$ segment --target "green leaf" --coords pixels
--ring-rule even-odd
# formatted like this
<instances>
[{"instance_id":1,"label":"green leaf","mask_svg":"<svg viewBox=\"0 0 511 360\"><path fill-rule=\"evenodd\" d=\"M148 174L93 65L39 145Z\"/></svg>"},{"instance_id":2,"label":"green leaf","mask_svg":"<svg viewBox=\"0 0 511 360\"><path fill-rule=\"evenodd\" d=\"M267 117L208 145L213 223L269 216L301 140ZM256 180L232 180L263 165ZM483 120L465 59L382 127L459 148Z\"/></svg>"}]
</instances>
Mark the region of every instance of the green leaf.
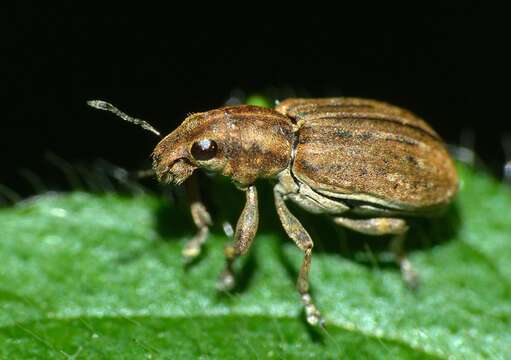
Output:
<instances>
[{"instance_id":1,"label":"green leaf","mask_svg":"<svg viewBox=\"0 0 511 360\"><path fill-rule=\"evenodd\" d=\"M259 106L269 108L271 108L271 102L266 96L258 95L250 95L245 101L246 104L251 105Z\"/></svg>"},{"instance_id":2,"label":"green leaf","mask_svg":"<svg viewBox=\"0 0 511 360\"><path fill-rule=\"evenodd\" d=\"M431 358L436 359L511 359L511 190L485 174L460 166L462 186L456 206L442 219L418 222L410 235L411 259L421 277L422 285L418 293L412 293L403 286L398 269L389 262L382 239L359 236L335 227L325 220L293 208L316 241L311 280L313 293L327 323L326 330L312 329L305 323L294 283L303 255L285 236L276 219L268 185L261 190L261 229L249 254L237 264L241 286L231 295L216 294L215 281L223 266L223 249L226 239L217 224L200 261L185 270L179 253L183 244L195 231L184 204L174 204L153 195L135 195L75 193L43 196L0 211L0 359L84 358L250 359L359 359ZM219 218L227 218L234 223L242 205L242 196L229 184L220 179L210 182L208 197Z\"/></svg>"}]
</instances>

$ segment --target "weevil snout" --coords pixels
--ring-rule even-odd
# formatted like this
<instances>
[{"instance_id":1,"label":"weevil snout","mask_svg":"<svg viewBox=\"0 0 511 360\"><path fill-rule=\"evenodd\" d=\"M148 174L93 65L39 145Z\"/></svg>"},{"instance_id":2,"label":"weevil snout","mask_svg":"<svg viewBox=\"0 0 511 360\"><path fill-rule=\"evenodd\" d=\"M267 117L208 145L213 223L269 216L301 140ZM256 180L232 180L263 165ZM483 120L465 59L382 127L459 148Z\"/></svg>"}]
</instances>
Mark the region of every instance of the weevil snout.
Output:
<instances>
[{"instance_id":1,"label":"weevil snout","mask_svg":"<svg viewBox=\"0 0 511 360\"><path fill-rule=\"evenodd\" d=\"M168 165L166 165L163 163L158 163L157 160L153 160L154 165L153 166L156 171L157 176L159 181L166 183L172 183L178 185L182 183L192 174L196 167L188 163L186 158L181 158L183 159L178 159L172 162Z\"/></svg>"},{"instance_id":2,"label":"weevil snout","mask_svg":"<svg viewBox=\"0 0 511 360\"><path fill-rule=\"evenodd\" d=\"M162 140L155 148L152 155L153 161L153 168L159 180L165 183L173 183L178 185L185 181L193 172L196 168L187 157L186 151L182 146L173 147L169 149Z\"/></svg>"}]
</instances>

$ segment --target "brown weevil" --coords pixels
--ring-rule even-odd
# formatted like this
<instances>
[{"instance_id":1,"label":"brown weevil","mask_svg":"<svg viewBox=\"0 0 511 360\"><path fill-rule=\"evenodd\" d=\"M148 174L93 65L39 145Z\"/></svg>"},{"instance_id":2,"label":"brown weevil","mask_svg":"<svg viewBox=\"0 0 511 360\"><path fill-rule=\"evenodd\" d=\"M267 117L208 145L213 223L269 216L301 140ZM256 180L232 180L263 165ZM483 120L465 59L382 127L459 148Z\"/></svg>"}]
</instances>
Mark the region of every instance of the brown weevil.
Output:
<instances>
[{"instance_id":1,"label":"brown weevil","mask_svg":"<svg viewBox=\"0 0 511 360\"><path fill-rule=\"evenodd\" d=\"M159 180L166 183L181 184L199 167L231 178L236 187L246 193L246 202L236 226L233 243L225 248L226 267L220 276L218 287L224 291L234 286L232 266L237 257L246 253L255 237L259 221L256 179L263 178L275 180L274 197L277 213L286 233L304 253L304 259L298 276L297 287L304 305L307 321L311 324L322 324L321 316L310 295L308 277L311 264L313 241L298 219L290 211L284 202L289 199L311 213L329 215L334 223L367 235L393 235L391 246L406 283L413 288L417 283L417 276L403 251L403 241L408 228L406 217L427 217L437 214L453 200L458 188L458 180L455 166L439 136L426 122L406 110L378 101L355 98L324 98L320 99L288 99L281 102L273 109L247 105L229 106L188 116L181 125L158 143L152 154L154 170ZM199 230L196 236L189 241L182 252L188 260L197 256L208 235L211 218L203 203L197 200L191 203L192 217ZM157 131L144 121L131 118L106 102L96 100L88 102L93 107L110 111L159 135Z\"/></svg>"}]
</instances>

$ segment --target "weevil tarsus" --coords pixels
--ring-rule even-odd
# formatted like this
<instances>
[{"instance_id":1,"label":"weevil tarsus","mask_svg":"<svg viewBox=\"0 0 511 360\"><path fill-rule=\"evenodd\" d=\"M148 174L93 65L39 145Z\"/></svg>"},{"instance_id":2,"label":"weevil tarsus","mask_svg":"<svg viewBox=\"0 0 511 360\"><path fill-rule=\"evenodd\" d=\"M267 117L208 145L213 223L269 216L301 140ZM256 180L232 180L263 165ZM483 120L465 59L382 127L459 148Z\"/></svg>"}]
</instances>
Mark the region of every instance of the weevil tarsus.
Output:
<instances>
[{"instance_id":1,"label":"weevil tarsus","mask_svg":"<svg viewBox=\"0 0 511 360\"><path fill-rule=\"evenodd\" d=\"M234 242L226 246L224 251L226 262L225 269L221 274L218 281L217 288L222 291L231 290L235 285L235 280L233 272L233 265L235 260L241 255L245 254L250 247L256 234L259 221L258 198L256 186L252 185L245 190L246 196L246 203L238 220L234 234Z\"/></svg>"},{"instance_id":2,"label":"weevil tarsus","mask_svg":"<svg viewBox=\"0 0 511 360\"><path fill-rule=\"evenodd\" d=\"M404 283L410 290L414 291L418 290L420 283L420 278L415 270L404 249L404 244L406 237L406 231L405 233L396 235L391 239L390 248L394 255L394 257L400 269Z\"/></svg>"},{"instance_id":3,"label":"weevil tarsus","mask_svg":"<svg viewBox=\"0 0 511 360\"><path fill-rule=\"evenodd\" d=\"M324 322L319 311L314 302L310 293L309 278L312 256L313 242L310 236L298 219L293 215L287 207L284 201L280 184L274 187L274 197L277 213L286 233L304 253L304 258L300 270L297 282L297 288L304 306L307 322L312 325L319 325L324 326Z\"/></svg>"},{"instance_id":4,"label":"weevil tarsus","mask_svg":"<svg viewBox=\"0 0 511 360\"><path fill-rule=\"evenodd\" d=\"M159 137L161 137L161 133L157 130L150 124L147 121L130 116L120 110L112 104L102 100L90 100L86 102L90 106L97 109L111 112L122 119L126 121L140 126L144 129L153 133Z\"/></svg>"}]
</instances>

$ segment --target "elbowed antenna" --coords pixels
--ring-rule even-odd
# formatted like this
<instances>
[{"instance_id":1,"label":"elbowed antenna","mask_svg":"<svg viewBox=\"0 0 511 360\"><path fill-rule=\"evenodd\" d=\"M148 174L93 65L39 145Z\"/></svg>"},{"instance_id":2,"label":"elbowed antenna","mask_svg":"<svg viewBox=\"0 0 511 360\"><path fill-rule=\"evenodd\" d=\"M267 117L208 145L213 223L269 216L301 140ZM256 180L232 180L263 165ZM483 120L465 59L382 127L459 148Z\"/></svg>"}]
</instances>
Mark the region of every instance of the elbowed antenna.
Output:
<instances>
[{"instance_id":1,"label":"elbowed antenna","mask_svg":"<svg viewBox=\"0 0 511 360\"><path fill-rule=\"evenodd\" d=\"M161 137L160 132L147 122L138 118L134 118L126 114L111 104L107 102L100 100L90 100L86 102L90 106L97 109L102 110L108 111L113 113L124 120L135 124L140 126L146 130L150 131L160 137Z\"/></svg>"}]
</instances>

